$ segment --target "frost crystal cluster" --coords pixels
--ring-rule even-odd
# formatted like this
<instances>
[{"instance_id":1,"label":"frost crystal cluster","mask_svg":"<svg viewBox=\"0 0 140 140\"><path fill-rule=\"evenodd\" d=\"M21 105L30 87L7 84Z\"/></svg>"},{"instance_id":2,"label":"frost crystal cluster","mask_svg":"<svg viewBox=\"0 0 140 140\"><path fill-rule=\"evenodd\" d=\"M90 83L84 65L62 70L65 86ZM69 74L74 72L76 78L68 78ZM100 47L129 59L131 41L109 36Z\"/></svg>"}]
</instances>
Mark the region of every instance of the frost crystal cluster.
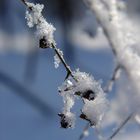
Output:
<instances>
[{"instance_id":1,"label":"frost crystal cluster","mask_svg":"<svg viewBox=\"0 0 140 140\"><path fill-rule=\"evenodd\" d=\"M54 62L55 68L58 68L60 63L61 63L61 61L57 54L54 56ZM63 52L62 51L58 49L59 54L63 57Z\"/></svg>"},{"instance_id":2,"label":"frost crystal cluster","mask_svg":"<svg viewBox=\"0 0 140 140\"><path fill-rule=\"evenodd\" d=\"M64 106L62 114L60 115L61 117L61 127L62 125L64 120L62 119L65 118L65 122L67 119L67 127L63 127L65 128L68 128L74 126L75 120L74 114L72 113L71 112L71 108L73 107L75 100L76 97L81 97L84 102L84 105L81 111L82 111L81 118L86 120L92 125L98 125L99 123L102 119L107 108L107 101L105 97L105 95L100 85L97 81L95 81L93 77L88 74L84 72L80 72L78 69L77 71L73 72L73 74L76 80L75 80L71 77L68 78L62 85L59 89L60 94L63 98ZM67 114L73 114L68 116Z\"/></svg>"},{"instance_id":3,"label":"frost crystal cluster","mask_svg":"<svg viewBox=\"0 0 140 140\"><path fill-rule=\"evenodd\" d=\"M27 19L27 23L30 28L36 26L36 35L39 40L39 44L41 48L44 48L51 47L52 42L54 45L55 43L53 35L55 30L56 30L53 25L49 24L42 15L42 11L44 7L44 5L40 4L35 4L27 2L26 3L28 7L28 10L26 12L26 16L25 18Z\"/></svg>"}]
</instances>

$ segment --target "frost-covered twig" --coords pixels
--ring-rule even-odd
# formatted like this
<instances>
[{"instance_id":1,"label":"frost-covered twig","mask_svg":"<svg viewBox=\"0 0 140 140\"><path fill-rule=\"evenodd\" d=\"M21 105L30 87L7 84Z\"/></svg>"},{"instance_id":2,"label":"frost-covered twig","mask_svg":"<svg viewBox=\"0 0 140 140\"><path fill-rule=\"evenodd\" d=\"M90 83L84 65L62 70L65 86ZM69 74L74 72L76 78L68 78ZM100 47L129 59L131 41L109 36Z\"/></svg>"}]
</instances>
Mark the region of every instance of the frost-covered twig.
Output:
<instances>
[{"instance_id":1,"label":"frost-covered twig","mask_svg":"<svg viewBox=\"0 0 140 140\"><path fill-rule=\"evenodd\" d=\"M68 66L68 65L63 57L60 53L58 48L53 44L52 45L52 49L53 47L57 55L61 61L67 71L67 75L65 79L67 79L69 76L70 75L76 80L73 74L71 68L70 70L70 66Z\"/></svg>"},{"instance_id":2,"label":"frost-covered twig","mask_svg":"<svg viewBox=\"0 0 140 140\"><path fill-rule=\"evenodd\" d=\"M119 65L117 65L114 71L110 80L109 80L107 85L104 89L104 91L105 93L109 93L112 89L114 83L119 77L121 70L121 66ZM83 130L81 135L80 136L79 140L82 140L86 135L88 131L88 130L90 127L89 123L88 122Z\"/></svg>"},{"instance_id":3,"label":"frost-covered twig","mask_svg":"<svg viewBox=\"0 0 140 140\"><path fill-rule=\"evenodd\" d=\"M27 18L29 27L35 26L34 25L34 23L37 27L37 31L38 30L37 34L40 38L39 45L39 47L44 48L53 48L56 54L64 66L67 72L67 74L66 78L68 78L69 75L73 77L74 79L73 73L72 75L72 71L64 59L61 53L60 54L60 50L56 47L56 44L54 40L53 39L52 35L55 29L52 25L47 23L43 16L42 17L41 12L44 6L42 5L35 5L24 0L22 0L22 1L29 10L32 11L31 16L27 11L26 14L27 14L26 17ZM48 41L49 39L49 43ZM59 65L58 63L57 65Z\"/></svg>"},{"instance_id":4,"label":"frost-covered twig","mask_svg":"<svg viewBox=\"0 0 140 140\"><path fill-rule=\"evenodd\" d=\"M55 29L53 25L49 24L43 16L42 11L44 7L44 5L39 4L35 4L24 1L22 1L27 7L26 15L27 23L29 27L36 27L36 34L38 38L39 42L39 47L42 48L49 48L54 49L55 53L56 53L55 60L55 67L58 67L60 61L63 64L67 72L67 75L61 87L59 87L59 92L62 97L63 97L64 107L62 113L59 114L61 123L61 127L66 128L74 127L75 119L75 114L70 111L73 106L77 97L80 97L84 102L83 108L81 110L82 114L79 116L83 119L87 120L90 124L91 126L94 125L96 126L99 125L101 120L102 120L107 107L107 100L99 82L96 81L93 76L90 75L84 72L80 72L79 70L74 71L73 72L65 61L62 51L59 50L56 46L56 44L53 35Z\"/></svg>"},{"instance_id":5,"label":"frost-covered twig","mask_svg":"<svg viewBox=\"0 0 140 140\"><path fill-rule=\"evenodd\" d=\"M131 31L133 27L130 22L130 25L126 24L131 21L128 19L124 13L124 12L119 11L119 2L121 1L113 0L104 0L104 3L100 0L85 0L90 9L93 11L99 24L102 28L105 34L115 55L116 61L117 59L118 64L120 64L127 73L129 77L133 84L133 87L136 89L137 93L138 94L139 94L139 90L140 74L139 75L140 67L140 58L138 54L133 50L132 46L137 45L138 45L137 42L136 42L132 31ZM104 4L105 2L107 6L108 4L108 8L106 8L105 4Z\"/></svg>"},{"instance_id":6,"label":"frost-covered twig","mask_svg":"<svg viewBox=\"0 0 140 140\"><path fill-rule=\"evenodd\" d=\"M135 33L133 29L134 27L131 22L128 18L124 11L125 4L123 3L122 5L119 3L123 1L119 0L85 0L89 8L93 11L100 26L101 26L106 37L114 54L115 58L117 62L124 70L127 74L130 82L131 82L133 89L133 94L136 98L132 100L131 98L131 102L134 102L134 107L138 105L139 103L139 95L140 87L139 89L140 77L140 57L136 51L133 46L138 46L139 42L135 40ZM120 130L128 121L131 118L131 114L122 124L110 138L111 140ZM126 105L128 109L130 106L129 100L127 105Z\"/></svg>"}]
</instances>

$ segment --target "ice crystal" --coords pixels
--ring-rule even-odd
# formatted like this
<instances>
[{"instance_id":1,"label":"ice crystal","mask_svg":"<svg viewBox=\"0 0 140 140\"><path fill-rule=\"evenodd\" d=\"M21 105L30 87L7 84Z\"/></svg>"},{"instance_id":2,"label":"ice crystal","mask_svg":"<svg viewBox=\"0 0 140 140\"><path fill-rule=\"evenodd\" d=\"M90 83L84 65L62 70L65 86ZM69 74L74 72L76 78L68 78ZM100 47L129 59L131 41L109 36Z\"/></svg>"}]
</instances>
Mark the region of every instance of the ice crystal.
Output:
<instances>
[{"instance_id":1,"label":"ice crystal","mask_svg":"<svg viewBox=\"0 0 140 140\"><path fill-rule=\"evenodd\" d=\"M82 111L81 118L86 120L90 122L91 125L98 125L99 123L102 119L106 110L107 106L107 100L103 91L99 83L100 82L95 81L93 77L88 74L84 72L80 72L79 70L76 70L73 74L76 80L75 80L71 77L68 78L62 85L59 89L60 94L63 98L64 105L63 112L64 116L68 116L65 114L70 113L71 113L71 109L73 106L75 102L75 99L77 95L83 99L84 103L84 105L81 111Z\"/></svg>"},{"instance_id":2,"label":"ice crystal","mask_svg":"<svg viewBox=\"0 0 140 140\"><path fill-rule=\"evenodd\" d=\"M106 112L108 104L107 100L105 96L105 94L99 93L98 93L96 98L94 99L96 100L90 101L86 99L84 99L85 104L84 105L82 109L82 112L85 116L87 118L85 119L89 121L91 125L100 125L100 123L102 120L105 112Z\"/></svg>"},{"instance_id":3,"label":"ice crystal","mask_svg":"<svg viewBox=\"0 0 140 140\"><path fill-rule=\"evenodd\" d=\"M43 48L51 47L52 42L54 45L55 43L53 35L55 30L56 30L53 25L48 23L42 15L42 11L44 7L44 5L40 4L35 4L27 2L28 8L28 10L26 12L26 17L25 17L27 20L27 24L30 28L35 26L36 24L36 35L38 39L39 41L40 39L40 47Z\"/></svg>"},{"instance_id":4,"label":"ice crystal","mask_svg":"<svg viewBox=\"0 0 140 140\"><path fill-rule=\"evenodd\" d=\"M61 63L61 61L57 54L54 56L54 62L55 68L58 68L60 63ZM59 54L63 57L63 52L60 50L58 50Z\"/></svg>"}]
</instances>

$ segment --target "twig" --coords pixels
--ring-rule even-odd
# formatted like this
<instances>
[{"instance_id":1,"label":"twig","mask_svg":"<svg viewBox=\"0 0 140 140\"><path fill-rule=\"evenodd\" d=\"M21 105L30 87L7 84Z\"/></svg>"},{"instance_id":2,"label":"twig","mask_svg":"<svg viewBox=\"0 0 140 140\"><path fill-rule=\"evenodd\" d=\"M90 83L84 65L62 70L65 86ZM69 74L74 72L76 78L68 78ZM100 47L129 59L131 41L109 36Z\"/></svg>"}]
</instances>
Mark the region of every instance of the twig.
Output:
<instances>
[{"instance_id":1,"label":"twig","mask_svg":"<svg viewBox=\"0 0 140 140\"><path fill-rule=\"evenodd\" d=\"M19 96L23 98L24 100L35 108L39 111L44 115L48 117L48 116L53 114L53 110L52 112L53 109L50 107L38 97L32 92L27 89L17 81L6 74L0 71L0 82L4 84L13 90L17 92L14 92Z\"/></svg>"},{"instance_id":2,"label":"twig","mask_svg":"<svg viewBox=\"0 0 140 140\"><path fill-rule=\"evenodd\" d=\"M26 0L20 0L22 1L24 5L28 7Z\"/></svg>"},{"instance_id":3,"label":"twig","mask_svg":"<svg viewBox=\"0 0 140 140\"><path fill-rule=\"evenodd\" d=\"M121 67L120 65L116 65L118 66L116 67L112 76L110 80L109 80L107 85L104 89L105 94L106 93L109 93L110 92L115 81L117 80L118 76L118 72L120 71ZM80 136L79 140L81 140L85 137L84 132L88 130L90 127L89 123L87 123L81 135Z\"/></svg>"},{"instance_id":4,"label":"twig","mask_svg":"<svg viewBox=\"0 0 140 140\"><path fill-rule=\"evenodd\" d=\"M120 76L118 76L121 69L121 66L119 65L118 64L114 71L111 78L108 82L107 86L104 88L104 92L107 93L109 93L112 89L113 86L115 82L119 77Z\"/></svg>"},{"instance_id":5,"label":"twig","mask_svg":"<svg viewBox=\"0 0 140 140\"><path fill-rule=\"evenodd\" d=\"M134 112L130 114L121 124L116 130L107 140L112 140L119 132L124 126L133 116L135 112Z\"/></svg>"},{"instance_id":6,"label":"twig","mask_svg":"<svg viewBox=\"0 0 140 140\"><path fill-rule=\"evenodd\" d=\"M52 43L51 45L57 55L61 61L65 68L67 72L66 78L65 78L66 80L69 76L70 74L72 78L73 77L74 80L77 81L74 76L70 67L69 65L68 67L68 65L63 57L60 53L57 47L55 47L57 46ZM27 2L25 0L21 0L24 4L26 6L31 10L32 10L32 7L28 7Z\"/></svg>"},{"instance_id":7,"label":"twig","mask_svg":"<svg viewBox=\"0 0 140 140\"><path fill-rule=\"evenodd\" d=\"M104 33L107 38L112 51L115 57L117 54L117 53L115 49L113 48L115 48L113 43L108 32L106 28L104 28L104 25L103 25L101 20L100 19L96 14L95 10L92 8L91 7L92 3L91 5L90 1L86 0L83 0L85 4L87 7L87 8L91 9L92 12L95 13L96 19L98 23L102 28Z\"/></svg>"},{"instance_id":8,"label":"twig","mask_svg":"<svg viewBox=\"0 0 140 140\"><path fill-rule=\"evenodd\" d=\"M60 53L57 47L53 44L52 43L52 47L59 58L64 66L67 72L67 75L65 79L67 79L70 74L72 76L74 80L76 80L74 76L70 67L69 65L68 67L68 65L63 57Z\"/></svg>"},{"instance_id":9,"label":"twig","mask_svg":"<svg viewBox=\"0 0 140 140\"><path fill-rule=\"evenodd\" d=\"M87 123L84 129L83 130L82 134L80 135L79 140L82 140L85 136L85 132L88 131L89 127L90 129L90 123Z\"/></svg>"}]
</instances>

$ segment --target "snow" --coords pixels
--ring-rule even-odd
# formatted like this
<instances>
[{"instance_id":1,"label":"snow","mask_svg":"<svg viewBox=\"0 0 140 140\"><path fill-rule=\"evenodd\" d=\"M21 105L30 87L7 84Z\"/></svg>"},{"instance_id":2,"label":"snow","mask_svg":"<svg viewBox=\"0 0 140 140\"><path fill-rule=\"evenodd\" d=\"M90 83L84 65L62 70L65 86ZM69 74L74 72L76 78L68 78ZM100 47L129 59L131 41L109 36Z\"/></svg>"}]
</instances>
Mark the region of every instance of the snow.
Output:
<instances>
[{"instance_id":1,"label":"snow","mask_svg":"<svg viewBox=\"0 0 140 140\"><path fill-rule=\"evenodd\" d=\"M61 61L57 54L54 56L54 62L55 68L58 68L60 63L61 63ZM63 57L63 52L62 51L58 49L59 54Z\"/></svg>"},{"instance_id":2,"label":"snow","mask_svg":"<svg viewBox=\"0 0 140 140\"><path fill-rule=\"evenodd\" d=\"M84 105L82 109L82 113L85 115L86 115L87 120L89 120L92 126L93 125L98 125L99 123L102 119L107 108L107 100L105 94L102 89L100 83L94 80L93 76L90 75L84 72L80 72L78 68L77 70L73 72L75 79L72 79L72 77L70 77L65 81L64 82L60 88L59 86L59 90L60 94L63 98L64 105L63 112L64 115L67 119L66 115L67 113L69 114L71 110L71 109L74 105L75 101L75 99L77 96L77 95L81 97L84 101ZM76 78L76 82L75 80Z\"/></svg>"},{"instance_id":3,"label":"snow","mask_svg":"<svg viewBox=\"0 0 140 140\"><path fill-rule=\"evenodd\" d=\"M35 26L36 24L36 36L38 40L45 39L45 47L51 47L52 42L55 46L54 36L53 35L55 30L56 30L54 26L53 25L48 23L45 19L42 14L42 11L44 7L45 6L41 4L37 4L29 3L28 1L27 5L29 6L27 7L32 9L27 9L26 14L27 24L30 28Z\"/></svg>"},{"instance_id":4,"label":"snow","mask_svg":"<svg viewBox=\"0 0 140 140\"><path fill-rule=\"evenodd\" d=\"M105 96L105 94L99 93L98 93L96 98L94 99L96 100L90 101L86 99L84 99L84 103L85 103L82 109L82 113L86 115L86 118L90 121L91 125L95 125L96 126L100 125L101 122L103 118L105 113L106 113L108 106L108 102Z\"/></svg>"}]
</instances>

